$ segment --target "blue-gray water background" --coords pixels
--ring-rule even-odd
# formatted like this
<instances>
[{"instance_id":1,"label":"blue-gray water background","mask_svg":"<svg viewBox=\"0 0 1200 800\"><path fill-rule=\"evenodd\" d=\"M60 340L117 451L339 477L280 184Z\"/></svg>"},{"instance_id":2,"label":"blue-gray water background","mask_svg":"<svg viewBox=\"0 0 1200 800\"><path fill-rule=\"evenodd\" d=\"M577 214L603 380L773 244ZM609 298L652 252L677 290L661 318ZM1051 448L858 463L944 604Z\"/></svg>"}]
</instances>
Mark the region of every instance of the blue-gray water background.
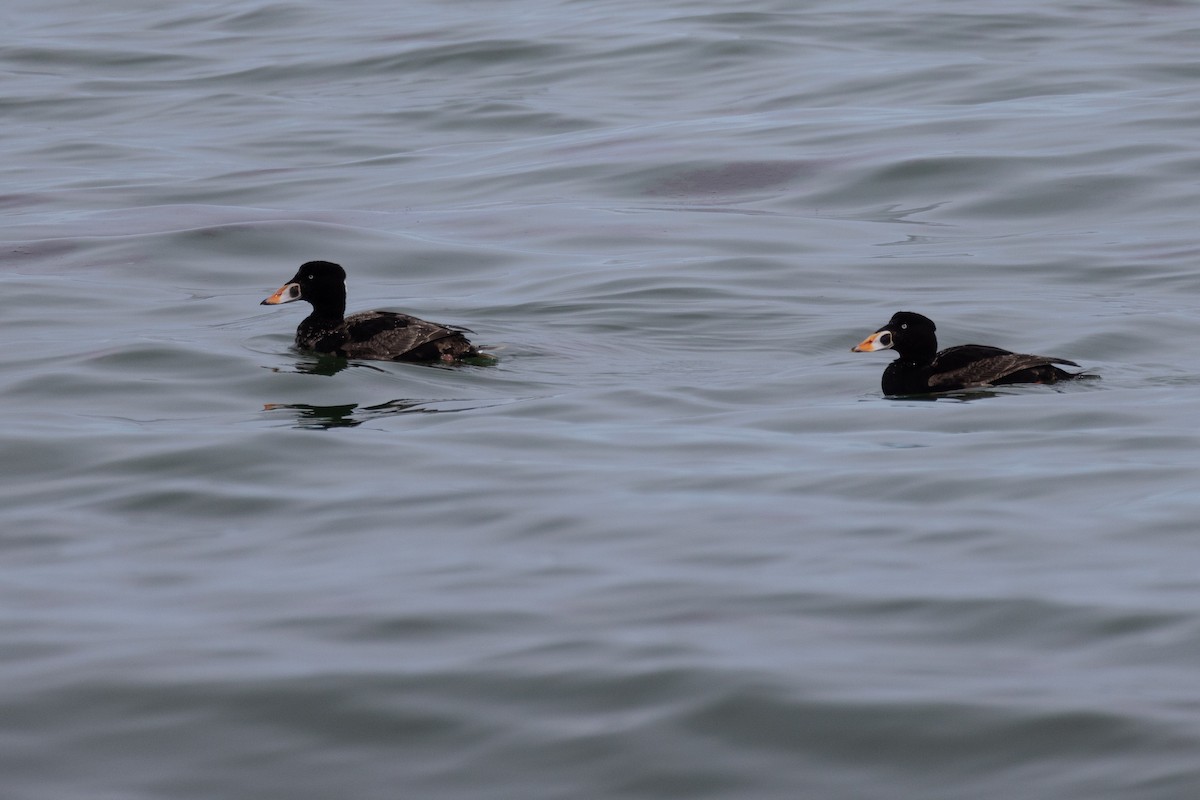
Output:
<instances>
[{"instance_id":1,"label":"blue-gray water background","mask_svg":"<svg viewBox=\"0 0 1200 800\"><path fill-rule=\"evenodd\" d=\"M496 798L1167 799L1200 797L1200 315L1200 7L1190 2L1087 2L575 0L190 2L21 0L7 5L0 57L3 348L0 352L0 795L7 800ZM348 267L351 311L384 306L471 328L502 360L493 368L321 363L289 347L303 308L257 303L314 257ZM934 401L882 399L878 379L890 355L848 351L901 307L934 317L944 345L974 341L1075 359L1102 377L1091 384L1019 388Z\"/></svg>"}]
</instances>

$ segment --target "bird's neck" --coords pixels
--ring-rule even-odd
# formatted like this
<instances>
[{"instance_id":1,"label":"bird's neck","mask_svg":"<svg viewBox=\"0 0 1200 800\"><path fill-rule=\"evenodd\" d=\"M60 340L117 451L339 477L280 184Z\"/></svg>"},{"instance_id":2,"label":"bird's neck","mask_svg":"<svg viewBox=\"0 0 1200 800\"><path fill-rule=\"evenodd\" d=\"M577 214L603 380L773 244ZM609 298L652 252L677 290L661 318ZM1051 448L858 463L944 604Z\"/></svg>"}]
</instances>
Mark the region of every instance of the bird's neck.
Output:
<instances>
[{"instance_id":1,"label":"bird's neck","mask_svg":"<svg viewBox=\"0 0 1200 800\"><path fill-rule=\"evenodd\" d=\"M340 324L344 317L346 303L344 298L324 301L318 304L314 302L312 312L307 319L312 322Z\"/></svg>"}]
</instances>

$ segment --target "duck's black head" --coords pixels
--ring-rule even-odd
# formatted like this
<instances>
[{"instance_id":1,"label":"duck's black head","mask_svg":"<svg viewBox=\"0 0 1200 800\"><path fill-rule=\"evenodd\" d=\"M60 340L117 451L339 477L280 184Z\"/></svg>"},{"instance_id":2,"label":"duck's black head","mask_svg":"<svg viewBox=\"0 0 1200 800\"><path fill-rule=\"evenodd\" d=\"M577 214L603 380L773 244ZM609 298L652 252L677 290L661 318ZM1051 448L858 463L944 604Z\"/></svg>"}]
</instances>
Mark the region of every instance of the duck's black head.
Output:
<instances>
[{"instance_id":1,"label":"duck's black head","mask_svg":"<svg viewBox=\"0 0 1200 800\"><path fill-rule=\"evenodd\" d=\"M914 312L901 311L894 314L887 324L879 329L853 348L852 352L865 352L889 349L895 349L902 359L931 360L937 350L936 327L930 319Z\"/></svg>"},{"instance_id":2,"label":"duck's black head","mask_svg":"<svg viewBox=\"0 0 1200 800\"><path fill-rule=\"evenodd\" d=\"M312 303L315 315L341 317L344 313L346 297L346 273L340 265L325 261L311 261L302 265L294 277L271 296L263 300L260 304L279 304L302 300Z\"/></svg>"}]
</instances>

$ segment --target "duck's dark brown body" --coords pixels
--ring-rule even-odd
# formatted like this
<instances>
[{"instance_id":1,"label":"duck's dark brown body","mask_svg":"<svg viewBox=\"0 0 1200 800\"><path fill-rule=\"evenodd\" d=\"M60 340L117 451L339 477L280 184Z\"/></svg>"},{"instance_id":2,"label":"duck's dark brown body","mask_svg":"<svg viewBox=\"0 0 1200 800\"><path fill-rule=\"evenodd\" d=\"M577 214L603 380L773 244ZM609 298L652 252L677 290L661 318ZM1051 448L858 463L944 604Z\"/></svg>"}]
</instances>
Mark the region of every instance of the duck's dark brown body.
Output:
<instances>
[{"instance_id":1,"label":"duck's dark brown body","mask_svg":"<svg viewBox=\"0 0 1200 800\"><path fill-rule=\"evenodd\" d=\"M369 311L353 314L340 320L315 318L315 314L305 319L297 329L296 344L299 348L348 358L405 361L452 361L478 354L477 350L464 335L464 330L431 322L397 312L381 311Z\"/></svg>"},{"instance_id":2,"label":"duck's dark brown body","mask_svg":"<svg viewBox=\"0 0 1200 800\"><path fill-rule=\"evenodd\" d=\"M882 392L887 395L908 395L952 391L979 387L1023 383L1052 383L1079 378L1081 373L1071 373L1059 368L1055 364L1078 366L1075 362L1062 358L1016 353L990 346L969 344L957 346L938 351L934 323L924 316L911 312L897 312L888 323L851 350L858 352L895 349L900 356L886 368L882 380Z\"/></svg>"},{"instance_id":3,"label":"duck's dark brown body","mask_svg":"<svg viewBox=\"0 0 1200 800\"><path fill-rule=\"evenodd\" d=\"M304 264L292 279L261 304L275 304L304 300L312 304L313 312L297 326L296 347L320 353L358 359L424 362L435 361L451 362L481 354L465 335L466 329L438 324L397 312L370 311L344 316L346 297L345 272L339 265L329 262L317 261Z\"/></svg>"}]
</instances>

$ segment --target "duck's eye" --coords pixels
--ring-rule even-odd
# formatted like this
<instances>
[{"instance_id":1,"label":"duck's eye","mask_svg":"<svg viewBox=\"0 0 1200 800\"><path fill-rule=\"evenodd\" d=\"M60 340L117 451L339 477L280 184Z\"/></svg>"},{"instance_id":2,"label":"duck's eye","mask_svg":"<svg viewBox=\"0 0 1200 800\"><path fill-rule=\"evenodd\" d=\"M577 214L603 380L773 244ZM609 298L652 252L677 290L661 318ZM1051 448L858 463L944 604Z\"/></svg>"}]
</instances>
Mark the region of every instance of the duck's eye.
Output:
<instances>
[{"instance_id":1,"label":"duck's eye","mask_svg":"<svg viewBox=\"0 0 1200 800\"><path fill-rule=\"evenodd\" d=\"M312 280L314 279L314 275L310 274L307 277L308 280Z\"/></svg>"},{"instance_id":2,"label":"duck's eye","mask_svg":"<svg viewBox=\"0 0 1200 800\"><path fill-rule=\"evenodd\" d=\"M901 330L906 330L908 326L907 323L902 323L901 327L900 325Z\"/></svg>"}]
</instances>

